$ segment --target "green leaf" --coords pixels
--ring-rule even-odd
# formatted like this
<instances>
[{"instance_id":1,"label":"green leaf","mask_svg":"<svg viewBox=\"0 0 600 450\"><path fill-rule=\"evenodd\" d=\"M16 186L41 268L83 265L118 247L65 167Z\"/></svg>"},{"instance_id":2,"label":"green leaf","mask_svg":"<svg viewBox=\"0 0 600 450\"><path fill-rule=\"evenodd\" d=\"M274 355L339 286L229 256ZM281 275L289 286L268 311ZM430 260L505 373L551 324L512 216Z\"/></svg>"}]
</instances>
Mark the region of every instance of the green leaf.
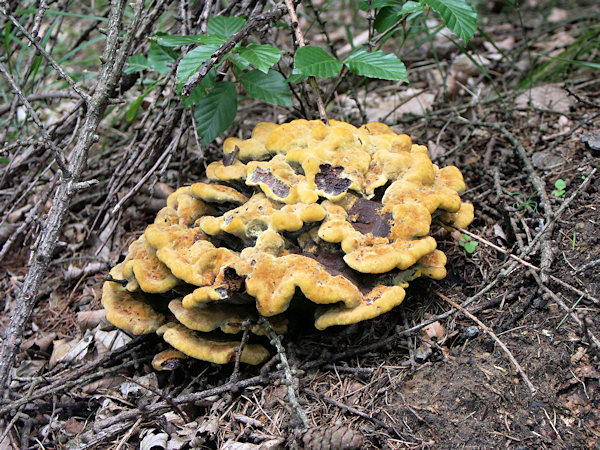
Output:
<instances>
[{"instance_id":1,"label":"green leaf","mask_svg":"<svg viewBox=\"0 0 600 450\"><path fill-rule=\"evenodd\" d=\"M566 187L566 183L564 180L560 179L557 179L555 183L555 188L560 190L564 190Z\"/></svg>"},{"instance_id":2,"label":"green leaf","mask_svg":"<svg viewBox=\"0 0 600 450\"><path fill-rule=\"evenodd\" d=\"M376 78L390 80L402 80L408 82L405 65L394 54L386 54L382 51L368 52L364 50L358 50L347 58L345 62L349 70L359 75L371 78Z\"/></svg>"},{"instance_id":3,"label":"green leaf","mask_svg":"<svg viewBox=\"0 0 600 450\"><path fill-rule=\"evenodd\" d=\"M463 233L461 233L462 240L460 242L459 240L459 245L464 248L467 253L472 254L475 250L475 249L478 245L478 241L472 241L469 236Z\"/></svg>"},{"instance_id":4,"label":"green leaf","mask_svg":"<svg viewBox=\"0 0 600 450\"><path fill-rule=\"evenodd\" d=\"M167 47L164 47L152 40L147 60L149 66L155 71L162 74L168 74L171 69L169 65L175 62L178 56L176 52Z\"/></svg>"},{"instance_id":5,"label":"green leaf","mask_svg":"<svg viewBox=\"0 0 600 450\"><path fill-rule=\"evenodd\" d=\"M235 84L231 82L219 82L215 86L205 97L200 100L196 106L194 115L197 123L197 130L202 139L204 145L211 142L231 125L237 113L237 94Z\"/></svg>"},{"instance_id":6,"label":"green leaf","mask_svg":"<svg viewBox=\"0 0 600 450\"><path fill-rule=\"evenodd\" d=\"M127 61L127 65L123 71L126 74L130 74L148 69L151 69L145 56L139 54L137 55L132 55Z\"/></svg>"},{"instance_id":7,"label":"green leaf","mask_svg":"<svg viewBox=\"0 0 600 450\"><path fill-rule=\"evenodd\" d=\"M258 99L267 101L269 103L285 106L292 106L292 102L290 96L290 88L284 77L278 72L271 70L266 74L259 70L254 70L244 74L241 78L241 83L246 92L252 97Z\"/></svg>"},{"instance_id":8,"label":"green leaf","mask_svg":"<svg viewBox=\"0 0 600 450\"><path fill-rule=\"evenodd\" d=\"M182 102L183 106L187 109L197 104L200 100L206 96L208 90L212 89L215 85L215 81L216 73L214 69L211 69L198 86L194 88L188 97L180 97ZM179 86L179 94L181 90Z\"/></svg>"},{"instance_id":9,"label":"green leaf","mask_svg":"<svg viewBox=\"0 0 600 450\"><path fill-rule=\"evenodd\" d=\"M307 79L307 76L301 73L298 69L294 68L292 72L287 80L288 83L298 83L303 80Z\"/></svg>"},{"instance_id":10,"label":"green leaf","mask_svg":"<svg viewBox=\"0 0 600 450\"><path fill-rule=\"evenodd\" d=\"M206 36L205 34L188 35L184 36L178 35L171 35L163 32L159 32L151 37L151 40L157 43L162 46L171 48L180 46L189 45L199 44L204 43L203 40Z\"/></svg>"},{"instance_id":11,"label":"green leaf","mask_svg":"<svg viewBox=\"0 0 600 450\"><path fill-rule=\"evenodd\" d=\"M0 157L0 164L7 165L10 163L9 159L5 157Z\"/></svg>"},{"instance_id":12,"label":"green leaf","mask_svg":"<svg viewBox=\"0 0 600 450\"><path fill-rule=\"evenodd\" d=\"M270 68L280 60L281 54L280 50L270 45L264 45L250 44L247 46L238 50L237 51L238 55L264 73L268 73Z\"/></svg>"},{"instance_id":13,"label":"green leaf","mask_svg":"<svg viewBox=\"0 0 600 450\"><path fill-rule=\"evenodd\" d=\"M177 71L177 83L185 83L192 74L196 72L205 61L209 59L219 46L217 45L201 45L187 53L185 57L180 62Z\"/></svg>"},{"instance_id":14,"label":"green leaf","mask_svg":"<svg viewBox=\"0 0 600 450\"><path fill-rule=\"evenodd\" d=\"M303 75L319 77L333 77L339 74L343 66L343 63L325 52L322 48L310 46L306 46L298 49L294 57L294 67Z\"/></svg>"},{"instance_id":15,"label":"green leaf","mask_svg":"<svg viewBox=\"0 0 600 450\"><path fill-rule=\"evenodd\" d=\"M384 32L397 23L399 19L402 15L401 8L397 7L387 6L382 8L376 13L375 18L373 25L378 33L382 33Z\"/></svg>"},{"instance_id":16,"label":"green leaf","mask_svg":"<svg viewBox=\"0 0 600 450\"><path fill-rule=\"evenodd\" d=\"M128 109L126 115L126 120L129 122L133 120L138 110L146 96L153 90L157 87L159 82L157 81L146 89L144 93L139 96L132 104Z\"/></svg>"},{"instance_id":17,"label":"green leaf","mask_svg":"<svg viewBox=\"0 0 600 450\"><path fill-rule=\"evenodd\" d=\"M547 55L539 53L533 53L534 55L546 57L555 60L568 63L568 64L577 65L594 69L600 69L600 63L589 62L587 61L576 60L565 58L559 56L555 56Z\"/></svg>"},{"instance_id":18,"label":"green leaf","mask_svg":"<svg viewBox=\"0 0 600 450\"><path fill-rule=\"evenodd\" d=\"M209 19L207 26L207 34L212 35L216 34L227 38L231 37L231 36L245 25L246 20L240 17L231 17L220 16Z\"/></svg>"},{"instance_id":19,"label":"green leaf","mask_svg":"<svg viewBox=\"0 0 600 450\"><path fill-rule=\"evenodd\" d=\"M424 6L417 2L409 1L401 6L394 6L395 2L381 2L383 7L376 13L374 24L375 29L380 33L387 31L403 17L417 12L420 14L424 12ZM410 17L405 17L409 20L414 19L415 15Z\"/></svg>"},{"instance_id":20,"label":"green leaf","mask_svg":"<svg viewBox=\"0 0 600 450\"><path fill-rule=\"evenodd\" d=\"M425 5L429 6L442 17L445 22L447 27L459 37L464 42L468 42L473 36L477 27L477 14L469 4L464 0L421 0Z\"/></svg>"},{"instance_id":21,"label":"green leaf","mask_svg":"<svg viewBox=\"0 0 600 450\"><path fill-rule=\"evenodd\" d=\"M405 1L402 0L371 0L371 10L382 8L388 6L396 6L401 7ZM364 11L368 11L369 7L369 3L365 0L360 0L359 5L359 9Z\"/></svg>"}]
</instances>

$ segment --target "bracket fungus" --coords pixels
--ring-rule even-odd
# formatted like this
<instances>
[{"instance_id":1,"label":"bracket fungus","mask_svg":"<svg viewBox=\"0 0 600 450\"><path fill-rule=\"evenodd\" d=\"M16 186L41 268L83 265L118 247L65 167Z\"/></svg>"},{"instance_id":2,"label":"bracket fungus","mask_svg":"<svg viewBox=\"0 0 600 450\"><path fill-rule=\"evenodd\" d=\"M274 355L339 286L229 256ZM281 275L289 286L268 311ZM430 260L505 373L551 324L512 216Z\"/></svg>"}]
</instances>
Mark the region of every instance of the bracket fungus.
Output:
<instances>
[{"instance_id":1,"label":"bracket fungus","mask_svg":"<svg viewBox=\"0 0 600 450\"><path fill-rule=\"evenodd\" d=\"M220 364L234 361L241 345L240 361L258 365L270 356L264 345L266 332L258 317L268 317L278 334L287 331L286 310L314 304L315 327L320 330L336 325L346 325L377 317L403 302L409 282L421 276L439 280L446 276L446 258L431 233L432 217L442 224L465 227L474 219L473 205L461 202L460 194L466 189L461 172L454 166L440 168L431 162L425 146L413 144L409 136L395 133L386 125L373 122L358 128L332 119L328 126L317 120L296 120L286 124L258 123L250 139L228 138L224 143L224 159L211 163L205 172L209 182L179 188L167 198L167 203L137 241L133 242L124 261L114 267L104 285L102 300L109 322L133 334L157 333L174 348L157 354L153 366L158 370L173 368L188 356ZM249 343L241 344L244 329L251 333Z\"/></svg>"}]
</instances>

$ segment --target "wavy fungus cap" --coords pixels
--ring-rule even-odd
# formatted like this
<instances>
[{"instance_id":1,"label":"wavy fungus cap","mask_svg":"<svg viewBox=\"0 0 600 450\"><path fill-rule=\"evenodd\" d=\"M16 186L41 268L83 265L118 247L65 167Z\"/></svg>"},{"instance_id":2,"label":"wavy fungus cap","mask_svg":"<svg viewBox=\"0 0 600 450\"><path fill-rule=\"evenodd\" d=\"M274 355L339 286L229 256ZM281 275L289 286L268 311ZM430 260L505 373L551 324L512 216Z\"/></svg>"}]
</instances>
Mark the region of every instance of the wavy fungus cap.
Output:
<instances>
[{"instance_id":1,"label":"wavy fungus cap","mask_svg":"<svg viewBox=\"0 0 600 450\"><path fill-rule=\"evenodd\" d=\"M223 143L224 159L211 163L205 172L209 182L178 188L140 238L131 244L126 260L114 267L104 285L102 301L109 321L131 334L157 333L174 348L157 354L153 366L158 370L172 369L187 357L223 364L234 360L242 340L233 337L245 329L252 333L251 342L243 346L240 361L258 365L268 358L268 350L259 342L266 333L258 317L268 317L278 334L288 330L287 309L314 304L315 326L319 329L358 322L379 316L403 302L408 283L418 277L445 278L446 257L431 234L432 217L441 223L465 228L474 219L473 205L461 202L460 194L466 190L461 172L454 166L441 168L431 162L426 147L413 144L409 136L395 133L387 125L372 122L359 128L332 119L328 126L320 121L297 120L281 125L259 122L249 139L229 138Z\"/></svg>"}]
</instances>

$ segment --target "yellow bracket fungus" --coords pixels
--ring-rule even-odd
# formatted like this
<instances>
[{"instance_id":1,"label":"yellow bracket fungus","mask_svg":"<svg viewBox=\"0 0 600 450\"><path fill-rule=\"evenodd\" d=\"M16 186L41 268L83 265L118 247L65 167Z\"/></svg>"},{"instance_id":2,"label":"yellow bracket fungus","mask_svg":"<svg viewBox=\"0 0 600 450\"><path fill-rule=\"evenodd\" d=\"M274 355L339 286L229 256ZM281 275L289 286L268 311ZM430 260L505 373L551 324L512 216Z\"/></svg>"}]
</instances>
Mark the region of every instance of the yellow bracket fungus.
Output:
<instances>
[{"instance_id":1,"label":"yellow bracket fungus","mask_svg":"<svg viewBox=\"0 0 600 450\"><path fill-rule=\"evenodd\" d=\"M223 145L224 159L211 163L205 173L209 181L181 187L168 197L167 204L131 247L124 261L114 267L104 285L102 301L109 321L132 334L157 333L174 348L158 354L152 364L158 370L172 369L189 357L222 364L235 360L241 341L232 337L247 329L251 334L250 341L241 347L240 361L256 365L268 359L268 350L257 341L267 334L258 318L267 316L278 333L287 331L288 311L314 304L315 327L319 329L369 320L393 309L404 300L409 282L421 276L439 280L446 276L446 257L431 234L432 218L443 225L465 228L474 218L474 207L459 198L466 188L461 172L454 166L440 168L431 162L426 146L414 144L408 135L398 134L385 124L371 123L359 127L333 120L327 126L320 121L296 120L286 124L258 123L249 139L227 138Z\"/></svg>"}]
</instances>

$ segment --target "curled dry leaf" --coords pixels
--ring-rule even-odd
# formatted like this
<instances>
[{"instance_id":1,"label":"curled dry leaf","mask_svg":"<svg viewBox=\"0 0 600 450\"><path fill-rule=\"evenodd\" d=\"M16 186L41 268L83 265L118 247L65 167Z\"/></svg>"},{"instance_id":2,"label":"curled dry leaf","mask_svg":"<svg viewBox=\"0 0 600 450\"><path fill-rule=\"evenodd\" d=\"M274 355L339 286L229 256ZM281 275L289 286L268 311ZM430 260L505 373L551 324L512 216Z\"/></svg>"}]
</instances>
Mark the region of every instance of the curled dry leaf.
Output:
<instances>
[{"instance_id":1,"label":"curled dry leaf","mask_svg":"<svg viewBox=\"0 0 600 450\"><path fill-rule=\"evenodd\" d=\"M114 351L129 343L132 339L125 333L120 330L104 331L100 329L96 329L94 332L95 344L99 356L109 351Z\"/></svg>"},{"instance_id":2,"label":"curled dry leaf","mask_svg":"<svg viewBox=\"0 0 600 450\"><path fill-rule=\"evenodd\" d=\"M423 333L425 338L429 340L434 340L438 342L442 341L445 335L446 331L439 321L437 321L423 328Z\"/></svg>"},{"instance_id":3,"label":"curled dry leaf","mask_svg":"<svg viewBox=\"0 0 600 450\"><path fill-rule=\"evenodd\" d=\"M167 449L167 442L169 437L166 433L162 433L154 434L155 429L146 433L140 443L140 450L148 450Z\"/></svg>"},{"instance_id":4,"label":"curled dry leaf","mask_svg":"<svg viewBox=\"0 0 600 450\"><path fill-rule=\"evenodd\" d=\"M54 347L49 362L49 367L51 368L55 367L58 363L67 363L73 361L77 361L81 360L88 354L89 348L93 340L93 335L89 333L82 337L84 338L67 341L63 339L53 341Z\"/></svg>"},{"instance_id":5,"label":"curled dry leaf","mask_svg":"<svg viewBox=\"0 0 600 450\"><path fill-rule=\"evenodd\" d=\"M154 395L151 391L143 387L144 385L157 391L158 387L158 381L155 373L153 372L148 374L140 377L134 377L135 382L127 380L121 384L119 389L122 395L126 398L130 396L136 397L143 396Z\"/></svg>"}]
</instances>

